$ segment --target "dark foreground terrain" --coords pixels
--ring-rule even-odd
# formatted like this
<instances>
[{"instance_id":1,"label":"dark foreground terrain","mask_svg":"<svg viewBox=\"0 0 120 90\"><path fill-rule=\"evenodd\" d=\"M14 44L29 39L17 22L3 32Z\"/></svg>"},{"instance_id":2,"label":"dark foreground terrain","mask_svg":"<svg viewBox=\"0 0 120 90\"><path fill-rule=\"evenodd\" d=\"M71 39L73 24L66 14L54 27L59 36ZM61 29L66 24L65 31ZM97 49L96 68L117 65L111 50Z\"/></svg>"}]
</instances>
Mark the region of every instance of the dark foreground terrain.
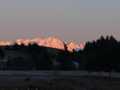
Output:
<instances>
[{"instance_id":1,"label":"dark foreground terrain","mask_svg":"<svg viewBox=\"0 0 120 90\"><path fill-rule=\"evenodd\" d=\"M49 80L37 80L33 81L35 80L31 81L13 81L11 82L12 81L5 82L7 86L2 86L1 85L0 90L120 90L120 80L116 79L98 78L86 77L82 77L79 79L65 79Z\"/></svg>"},{"instance_id":2,"label":"dark foreground terrain","mask_svg":"<svg viewBox=\"0 0 120 90\"><path fill-rule=\"evenodd\" d=\"M100 75L100 73L96 73L80 72L70 72L64 73L64 71L62 72L53 72L55 71L47 72L46 71L40 72L21 72L14 72L8 71L10 72L0 72L0 90L120 90L120 79L119 77L120 75L118 74L112 76L108 76L108 73L104 73Z\"/></svg>"}]
</instances>

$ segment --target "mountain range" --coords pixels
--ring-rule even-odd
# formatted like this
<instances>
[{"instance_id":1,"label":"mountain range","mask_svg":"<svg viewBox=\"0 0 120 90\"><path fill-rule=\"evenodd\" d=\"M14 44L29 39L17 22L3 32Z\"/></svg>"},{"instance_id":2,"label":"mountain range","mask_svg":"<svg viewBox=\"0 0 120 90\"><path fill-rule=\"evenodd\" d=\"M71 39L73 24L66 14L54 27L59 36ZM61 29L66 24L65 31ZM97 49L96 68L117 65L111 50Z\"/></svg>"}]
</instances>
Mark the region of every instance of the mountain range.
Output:
<instances>
[{"instance_id":1,"label":"mountain range","mask_svg":"<svg viewBox=\"0 0 120 90\"><path fill-rule=\"evenodd\" d=\"M72 41L68 43L65 43L64 41L57 37L53 36L45 38L40 38L26 39L18 39L14 41L7 41L1 40L0 42L0 46L7 46L15 44L22 45L28 46L27 45L35 43L36 44L40 46L42 46L54 48L58 49L65 50L66 47L68 51L72 52L74 50L79 50L84 48L85 44L83 43L77 44L76 42Z\"/></svg>"}]
</instances>

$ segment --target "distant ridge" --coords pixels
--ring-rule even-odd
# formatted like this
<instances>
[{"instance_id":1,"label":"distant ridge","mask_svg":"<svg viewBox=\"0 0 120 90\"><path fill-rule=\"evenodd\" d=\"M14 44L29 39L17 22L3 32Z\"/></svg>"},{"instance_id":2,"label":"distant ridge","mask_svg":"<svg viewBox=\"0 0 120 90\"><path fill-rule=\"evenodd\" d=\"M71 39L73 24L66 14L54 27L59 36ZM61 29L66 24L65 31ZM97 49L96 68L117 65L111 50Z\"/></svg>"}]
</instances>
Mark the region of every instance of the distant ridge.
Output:
<instances>
[{"instance_id":1,"label":"distant ridge","mask_svg":"<svg viewBox=\"0 0 120 90\"><path fill-rule=\"evenodd\" d=\"M81 44L78 44L73 41L69 43L66 43L59 38L55 36L49 36L51 37L43 38L37 38L29 39L25 39L21 38L23 39L18 39L14 41L7 41L1 40L0 42L0 46L5 46L14 45L15 44L28 46L30 44L36 43L37 45L42 46L48 47L55 48L63 50L65 50L65 46L66 46L68 51L73 52L71 51L76 50L83 49L84 48L84 44L80 43Z\"/></svg>"}]
</instances>

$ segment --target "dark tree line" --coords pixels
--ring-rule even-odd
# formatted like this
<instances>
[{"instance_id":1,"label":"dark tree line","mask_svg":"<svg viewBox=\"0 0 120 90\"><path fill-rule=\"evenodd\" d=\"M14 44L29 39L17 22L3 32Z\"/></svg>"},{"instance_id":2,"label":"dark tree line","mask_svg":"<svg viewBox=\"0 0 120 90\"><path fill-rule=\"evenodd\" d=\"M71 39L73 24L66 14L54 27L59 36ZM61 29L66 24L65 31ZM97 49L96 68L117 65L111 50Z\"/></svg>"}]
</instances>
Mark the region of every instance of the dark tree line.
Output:
<instances>
[{"instance_id":1,"label":"dark tree line","mask_svg":"<svg viewBox=\"0 0 120 90\"><path fill-rule=\"evenodd\" d=\"M96 71L115 72L119 72L120 70L120 41L117 41L113 36L109 36L103 37L102 35L99 39L91 42L86 42L85 48L83 50L75 51L75 49L72 53L67 51L67 47L65 50L60 50L58 49L45 47L39 46L36 44L31 44L27 46L21 45L20 46L16 44L9 46L0 47L0 69L3 70L81 70Z\"/></svg>"},{"instance_id":2,"label":"dark tree line","mask_svg":"<svg viewBox=\"0 0 120 90\"><path fill-rule=\"evenodd\" d=\"M113 36L107 36L105 37L101 36L100 39L96 40L97 41L87 42L83 51L78 53L81 53L80 57L82 61L81 62L82 66L79 68L82 69L92 71L103 71L110 72L114 71L115 72L119 72L120 70L120 42L116 40Z\"/></svg>"},{"instance_id":3,"label":"dark tree line","mask_svg":"<svg viewBox=\"0 0 120 90\"><path fill-rule=\"evenodd\" d=\"M0 47L0 69L3 70L74 70L76 69L74 64L73 64L71 59L69 58L71 57L69 52L66 50L61 50L53 48L43 47L44 46L39 46L36 44L31 44L27 46L23 45L19 45L16 44L9 46Z\"/></svg>"}]
</instances>

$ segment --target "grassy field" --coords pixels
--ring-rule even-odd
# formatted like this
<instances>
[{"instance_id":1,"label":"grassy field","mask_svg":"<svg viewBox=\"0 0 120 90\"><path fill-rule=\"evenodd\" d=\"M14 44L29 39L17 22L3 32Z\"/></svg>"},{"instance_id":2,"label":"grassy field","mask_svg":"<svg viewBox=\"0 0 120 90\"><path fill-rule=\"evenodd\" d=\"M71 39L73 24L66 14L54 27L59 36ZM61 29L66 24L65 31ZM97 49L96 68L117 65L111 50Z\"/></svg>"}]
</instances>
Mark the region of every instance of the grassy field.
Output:
<instances>
[{"instance_id":1,"label":"grassy field","mask_svg":"<svg viewBox=\"0 0 120 90\"><path fill-rule=\"evenodd\" d=\"M2 83L6 83L4 87L4 85L0 87L0 90L120 90L120 80L116 79L108 78L88 77L82 77L78 79L60 79L44 80L32 80L32 81L28 79L27 81L27 79L24 81L12 81L4 82Z\"/></svg>"},{"instance_id":2,"label":"grassy field","mask_svg":"<svg viewBox=\"0 0 120 90\"><path fill-rule=\"evenodd\" d=\"M25 76L27 73L26 74L24 73L20 75L20 77L18 73L14 73L14 74L9 72L8 77L4 75L8 74L6 72L6 74L4 73L0 74L1 75L0 82L0 90L120 90L120 78L106 77L95 76L89 75L91 76L87 75L84 75L80 74L81 76L77 75L79 76L74 76L74 72L72 72L73 74L72 76L68 76L70 75L59 77L61 76L51 77L50 73L48 76L45 76L49 78L35 78L34 76L34 78L26 76ZM45 71L43 75L42 73L41 73L43 76L48 74L44 74L47 73ZM17 77L14 76L15 74ZM78 73L77 71L76 75ZM68 73L70 74L70 72ZM31 75L33 75L32 73ZM21 76L22 75L24 76ZM19 79L18 77L19 76Z\"/></svg>"}]
</instances>

